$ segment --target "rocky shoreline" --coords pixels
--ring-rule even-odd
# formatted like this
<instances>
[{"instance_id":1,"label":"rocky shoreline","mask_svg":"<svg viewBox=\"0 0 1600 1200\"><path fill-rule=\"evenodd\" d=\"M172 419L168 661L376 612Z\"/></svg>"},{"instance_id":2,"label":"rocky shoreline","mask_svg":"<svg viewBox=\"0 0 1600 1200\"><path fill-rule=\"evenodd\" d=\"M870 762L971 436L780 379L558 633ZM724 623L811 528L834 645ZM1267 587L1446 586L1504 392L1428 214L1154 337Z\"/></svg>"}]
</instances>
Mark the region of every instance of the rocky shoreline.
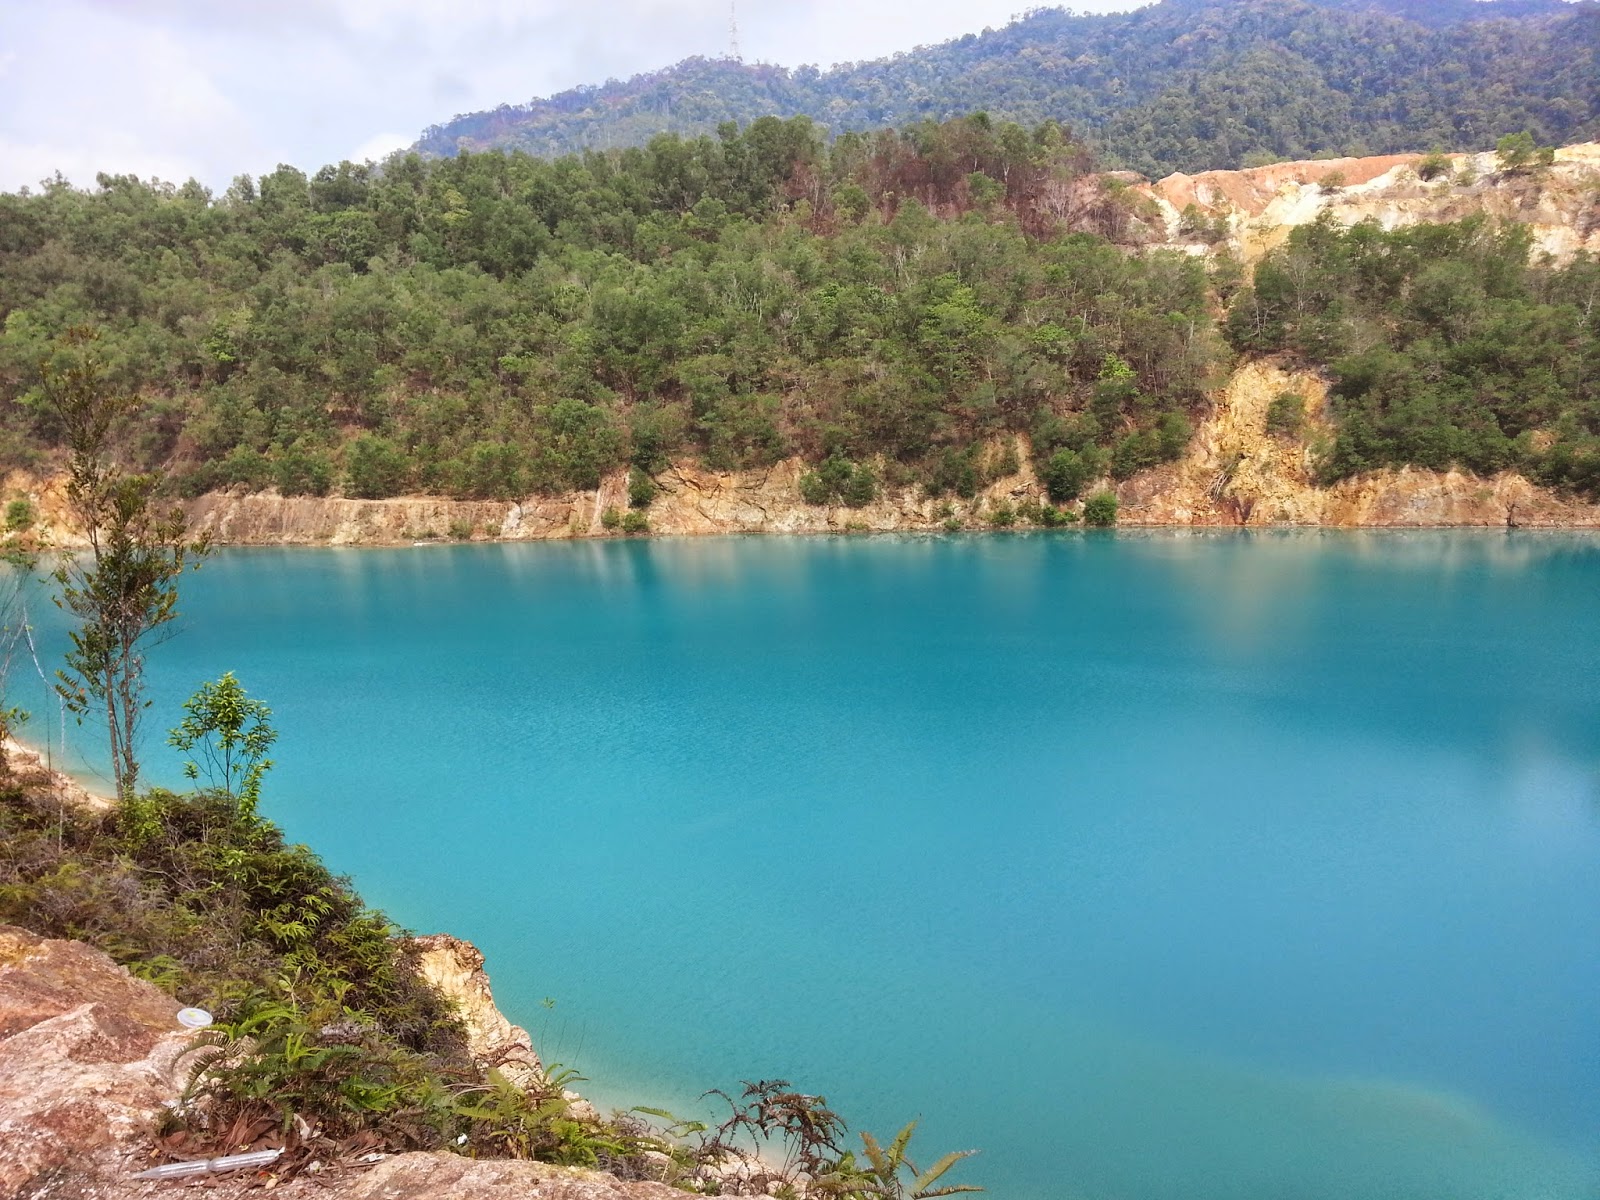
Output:
<instances>
[{"instance_id":1,"label":"rocky shoreline","mask_svg":"<svg viewBox=\"0 0 1600 1200\"><path fill-rule=\"evenodd\" d=\"M134 1174L161 1161L155 1139L166 1111L176 1104L191 1076L195 1034L178 1023L179 1002L86 943L46 937L0 922L0 1200L132 1200L172 1194L173 1183L134 1180ZM367 1156L359 1163L330 1164L326 1170L279 1179L264 1171L206 1178L207 1194L225 1199L270 1186L286 1197L325 1200L466 1200L520 1193L552 1200L664 1200L686 1194L678 1187L527 1160L474 1159L447 1152L416 1152ZM482 952L468 941L442 933L404 937L400 943L418 976L453 1009L462 1027L468 1055L480 1069L495 1071L523 1090L543 1083L544 1068L526 1030L512 1023L496 1005ZM108 811L113 802L50 767L45 754L21 741L5 739L3 760L13 782L47 793L64 807ZM777 1181L776 1174L757 1156L738 1153L710 1170L721 1180ZM594 1106L573 1091L563 1091L568 1117L589 1123L602 1119Z\"/></svg>"}]
</instances>

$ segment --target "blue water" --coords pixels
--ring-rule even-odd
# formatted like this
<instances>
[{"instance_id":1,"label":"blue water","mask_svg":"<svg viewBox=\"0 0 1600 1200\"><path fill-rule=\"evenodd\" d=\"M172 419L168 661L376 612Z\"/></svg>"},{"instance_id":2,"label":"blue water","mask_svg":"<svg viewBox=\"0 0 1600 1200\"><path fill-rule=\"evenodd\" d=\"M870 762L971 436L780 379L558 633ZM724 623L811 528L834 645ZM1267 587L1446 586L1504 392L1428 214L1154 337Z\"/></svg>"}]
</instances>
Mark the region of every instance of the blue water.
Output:
<instances>
[{"instance_id":1,"label":"blue water","mask_svg":"<svg viewBox=\"0 0 1600 1200\"><path fill-rule=\"evenodd\" d=\"M264 808L406 926L459 933L484 948L501 1005L601 1101L693 1109L702 1089L779 1076L825 1095L856 1127L889 1133L916 1115L923 1151L982 1147L963 1173L1002 1200L1067 1197L1193 1200L1597 1197L1600 1182L1600 541L1580 536L1497 533L1162 535L670 540L365 551L233 551L184 581L185 632L152 654L151 775L182 782L160 735L196 683L230 668L275 708L281 736Z\"/></svg>"}]
</instances>

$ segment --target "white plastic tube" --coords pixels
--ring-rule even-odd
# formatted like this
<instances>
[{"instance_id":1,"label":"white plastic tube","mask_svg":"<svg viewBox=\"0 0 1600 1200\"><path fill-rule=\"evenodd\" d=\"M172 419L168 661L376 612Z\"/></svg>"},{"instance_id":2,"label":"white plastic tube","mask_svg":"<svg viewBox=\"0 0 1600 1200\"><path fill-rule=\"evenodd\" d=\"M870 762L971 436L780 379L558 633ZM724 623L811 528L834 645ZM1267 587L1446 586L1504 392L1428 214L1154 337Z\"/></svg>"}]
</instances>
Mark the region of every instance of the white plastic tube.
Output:
<instances>
[{"instance_id":1,"label":"white plastic tube","mask_svg":"<svg viewBox=\"0 0 1600 1200\"><path fill-rule=\"evenodd\" d=\"M131 1178L156 1180L181 1178L205 1174L218 1174L236 1170L270 1165L283 1154L282 1148L208 1159L166 1164L137 1173Z\"/></svg>"}]
</instances>

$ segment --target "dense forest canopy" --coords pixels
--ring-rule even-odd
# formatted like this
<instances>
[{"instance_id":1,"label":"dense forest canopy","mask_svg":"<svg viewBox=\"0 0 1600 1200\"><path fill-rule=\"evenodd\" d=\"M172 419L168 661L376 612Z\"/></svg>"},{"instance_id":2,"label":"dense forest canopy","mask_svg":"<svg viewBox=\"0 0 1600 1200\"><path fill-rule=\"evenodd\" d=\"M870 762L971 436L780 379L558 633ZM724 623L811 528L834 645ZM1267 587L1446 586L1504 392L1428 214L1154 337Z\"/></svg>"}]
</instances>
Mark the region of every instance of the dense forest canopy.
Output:
<instances>
[{"instance_id":1,"label":"dense forest canopy","mask_svg":"<svg viewBox=\"0 0 1600 1200\"><path fill-rule=\"evenodd\" d=\"M1529 264L1530 236L1524 226L1499 227L1475 218L1448 225L1426 225L1387 232L1370 222L1345 230L1325 220L1294 230L1286 247L1257 266L1252 285L1235 296L1227 322L1227 335L1243 352L1289 352L1332 373L1335 436L1320 460L1327 481L1385 466L1412 464L1439 469L1459 466L1485 475L1518 467L1542 482L1600 496L1600 263L1583 257L1563 268Z\"/></svg>"},{"instance_id":2,"label":"dense forest canopy","mask_svg":"<svg viewBox=\"0 0 1600 1200\"><path fill-rule=\"evenodd\" d=\"M553 160L493 153L436 161L398 156L379 171L346 163L307 176L288 166L212 199L195 183L178 188L107 176L89 193L54 182L37 194L0 197L0 390L8 459L34 456L58 436L36 400L39 363L61 330L86 321L101 327L100 352L121 385L146 396L140 417L124 432L125 452L193 493L221 485L377 497L414 489L492 498L594 486L603 473L630 463L648 472L685 453L718 467L759 466L798 452L850 471L858 499L876 484L850 465L878 455L890 479L971 495L991 468L981 447L1003 431L1033 432L1039 445L1126 473L1180 451L1217 358L1203 263L1180 253L1130 255L1102 236L1128 229L1137 196L1088 176L1088 155L1055 124L1028 131L979 117L824 142L809 121L765 119L710 139L658 138L642 149Z\"/></svg>"},{"instance_id":3,"label":"dense forest canopy","mask_svg":"<svg viewBox=\"0 0 1600 1200\"><path fill-rule=\"evenodd\" d=\"M1262 159L1490 148L1501 135L1527 129L1543 144L1560 144L1600 137L1600 4L1537 0L1166 0L1130 13L1079 16L1060 9L1038 9L1005 27L883 59L820 71L697 57L656 73L456 118L426 131L416 147L428 155L503 146L542 155L642 144L658 132L708 133L723 121L806 115L834 134L979 112L1026 125L1057 120L1092 140L1106 162L1157 177L1171 172L1240 167Z\"/></svg>"},{"instance_id":4,"label":"dense forest canopy","mask_svg":"<svg viewBox=\"0 0 1600 1200\"><path fill-rule=\"evenodd\" d=\"M1526 469L1549 482L1600 495L1596 263L1532 263L1525 234L1476 222L1385 233L1373 226L1304 228L1246 279L1233 259L1146 246L1150 202L1115 177L1096 173L1088 150L1053 122L1028 129L976 116L826 140L808 119L767 119L692 140L662 134L643 148L547 159L502 152L325 167L310 177L287 165L212 198L205 189L106 176L89 192L53 180L36 193L0 196L0 460L42 465L60 437L37 385L64 329L91 324L109 377L143 401L119 433L121 454L189 495L221 487L379 498L411 491L496 499L591 488L608 472L632 468L634 504L648 504L654 473L684 457L718 468L760 467L798 453L817 466L802 484L806 500L863 503L888 484L965 497L1016 468L1013 435L1025 435L1053 501L1070 501L1104 474L1119 479L1180 455L1237 354L1289 353L1336 378L1336 432L1321 456L1329 479L1389 463Z\"/></svg>"}]
</instances>

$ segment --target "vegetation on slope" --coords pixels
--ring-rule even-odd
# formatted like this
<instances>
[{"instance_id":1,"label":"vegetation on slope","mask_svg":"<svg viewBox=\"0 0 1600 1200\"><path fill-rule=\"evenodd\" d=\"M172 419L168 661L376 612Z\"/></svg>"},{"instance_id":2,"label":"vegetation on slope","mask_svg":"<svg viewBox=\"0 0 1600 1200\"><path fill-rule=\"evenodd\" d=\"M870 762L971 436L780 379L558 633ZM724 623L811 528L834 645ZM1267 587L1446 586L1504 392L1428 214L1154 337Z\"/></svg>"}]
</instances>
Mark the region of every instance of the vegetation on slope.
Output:
<instances>
[{"instance_id":1,"label":"vegetation on slope","mask_svg":"<svg viewBox=\"0 0 1600 1200\"><path fill-rule=\"evenodd\" d=\"M1527 468L1540 479L1594 495L1593 311L1587 258L1561 268L1531 261L1526 237L1477 224L1402 232L1303 230L1245 288L1233 260L1151 248L1148 203L1113 177L1094 174L1088 152L1052 123L1028 131L981 115L823 142L810 121L765 119L712 138L659 137L642 149L546 160L499 152L432 161L403 156L379 171L346 163L307 176L288 166L211 199L204 190L106 176L92 193L57 184L0 200L0 463L41 462L71 440L44 384L83 352L55 336L78 323L98 326L94 351L115 386L141 397L111 429L120 457L189 496L217 487L376 498L411 492L500 500L594 487L607 472L630 468L630 513L609 513L607 525L643 530L656 472L683 457L717 468L761 467L798 453L810 461L800 499L861 505L887 487L966 497L1016 468L1011 435L1026 435L1052 503L1075 501L1100 477L1124 478L1180 455L1233 355L1291 352L1340 376L1339 434L1325 461L1328 478L1391 463ZM1551 154L1525 134L1502 139L1501 187L1529 187ZM1379 350L1409 362L1403 404L1392 364ZM1225 341L1212 318L1230 304Z\"/></svg>"},{"instance_id":2,"label":"vegetation on slope","mask_svg":"<svg viewBox=\"0 0 1600 1200\"><path fill-rule=\"evenodd\" d=\"M0 413L10 462L60 442L63 430L41 398L39 371L62 327L95 322L107 372L145 403L119 428L121 454L141 468L161 467L187 493L225 486L378 498L414 489L487 499L594 486L603 473L630 462L647 473L684 454L721 468L767 464L793 453L854 463L882 455L886 482L970 495L983 481L982 443L997 433L1030 431L1045 457L1065 449L1125 474L1180 451L1216 358L1203 263L1180 254L1129 255L1105 237L1131 237L1140 203L1131 191L1090 177L1087 153L1052 124L1029 131L977 117L822 143L810 122L765 120L711 139L660 138L641 150L547 161L495 153L432 162L399 158L379 173L346 163L307 177L288 166L212 201L204 192L108 176L88 194L57 183L34 195L0 197Z\"/></svg>"},{"instance_id":3,"label":"vegetation on slope","mask_svg":"<svg viewBox=\"0 0 1600 1200\"><path fill-rule=\"evenodd\" d=\"M765 1191L767 1177L758 1171L724 1178L716 1166L755 1144L769 1152L774 1179L824 1179L817 1193L851 1199L947 1194L930 1190L963 1154L919 1172L904 1156L910 1128L885 1151L866 1133L860 1157L844 1148L848 1128L821 1097L797 1092L782 1080L748 1085L722 1126L714 1129L652 1111L595 1118L575 1107L563 1091L576 1077L557 1068L525 1090L471 1061L460 1026L441 998L419 979L399 932L303 846L286 844L279 830L223 789L203 789L184 797L157 789L104 813L62 804L46 781L10 775L0 760L0 920L49 936L86 941L185 1002L210 1008L220 1022L198 1038L189 1090L165 1121L160 1148L179 1160L264 1146L287 1148L277 1172L349 1160L374 1151L447 1150L476 1157L534 1159L730 1194Z\"/></svg>"},{"instance_id":4,"label":"vegetation on slope","mask_svg":"<svg viewBox=\"0 0 1600 1200\"><path fill-rule=\"evenodd\" d=\"M1413 464L1439 469L1458 466L1486 475L1514 467L1547 484L1600 496L1600 263L1583 256L1564 268L1530 263L1528 231L1520 225L1497 227L1476 217L1452 225L1425 225L1387 232L1370 222L1344 230L1326 220L1296 229L1285 247L1258 265L1252 285L1233 298L1226 331L1238 349L1253 353L1288 351L1332 373L1335 434L1321 459L1321 474L1329 481L1384 466Z\"/></svg>"},{"instance_id":5,"label":"vegetation on slope","mask_svg":"<svg viewBox=\"0 0 1600 1200\"><path fill-rule=\"evenodd\" d=\"M416 146L431 155L502 146L547 156L643 144L658 132L709 133L721 122L807 115L835 134L983 111L1026 125L1056 120L1093 139L1108 163L1151 175L1243 166L1263 160L1491 147L1500 136L1526 128L1544 143L1559 144L1600 136L1600 9L1595 3L1377 0L1167 0L1129 13L1076 16L1060 9L1037 9L1004 28L882 59L819 71L696 58L659 72L455 118L426 131Z\"/></svg>"}]
</instances>

